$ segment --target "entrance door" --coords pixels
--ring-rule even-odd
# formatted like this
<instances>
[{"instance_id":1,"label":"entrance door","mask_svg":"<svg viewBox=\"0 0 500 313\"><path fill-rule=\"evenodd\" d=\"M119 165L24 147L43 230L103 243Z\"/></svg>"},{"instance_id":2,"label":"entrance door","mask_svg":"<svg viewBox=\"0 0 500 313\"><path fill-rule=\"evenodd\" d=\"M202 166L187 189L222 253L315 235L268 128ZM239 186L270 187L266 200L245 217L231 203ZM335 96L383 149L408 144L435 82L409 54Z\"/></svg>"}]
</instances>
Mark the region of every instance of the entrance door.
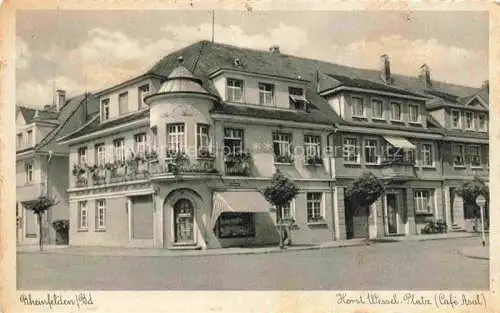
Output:
<instances>
[{"instance_id":1,"label":"entrance door","mask_svg":"<svg viewBox=\"0 0 500 313\"><path fill-rule=\"evenodd\" d=\"M194 240L194 226L193 228L194 220L194 212L192 202L186 199L181 199L175 203L174 208L174 215L175 243L192 243Z\"/></svg>"},{"instance_id":2,"label":"entrance door","mask_svg":"<svg viewBox=\"0 0 500 313\"><path fill-rule=\"evenodd\" d=\"M454 225L455 223L455 219L454 214L455 216L454 208L454 204L455 190L454 188L450 188L449 190L450 196L450 209L451 225Z\"/></svg>"},{"instance_id":3,"label":"entrance door","mask_svg":"<svg viewBox=\"0 0 500 313\"><path fill-rule=\"evenodd\" d=\"M387 195L386 193L387 213L387 217L388 233L391 234L397 234L398 229L397 228L397 218L398 218L397 214L398 210L397 195L393 193L388 193Z\"/></svg>"}]
</instances>

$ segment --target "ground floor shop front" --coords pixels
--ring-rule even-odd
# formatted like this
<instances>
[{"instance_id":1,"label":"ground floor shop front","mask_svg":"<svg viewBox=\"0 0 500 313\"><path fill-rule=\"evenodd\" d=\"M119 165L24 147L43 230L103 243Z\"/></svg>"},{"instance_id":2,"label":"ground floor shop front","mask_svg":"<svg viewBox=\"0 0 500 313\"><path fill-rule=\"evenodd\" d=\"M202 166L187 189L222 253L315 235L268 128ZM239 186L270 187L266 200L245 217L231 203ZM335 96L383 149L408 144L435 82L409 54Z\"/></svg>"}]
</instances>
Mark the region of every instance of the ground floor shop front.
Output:
<instances>
[{"instance_id":1,"label":"ground floor shop front","mask_svg":"<svg viewBox=\"0 0 500 313\"><path fill-rule=\"evenodd\" d=\"M236 180L224 181L208 178L204 180L172 180L164 182L125 185L113 188L90 189L70 192L70 245L117 246L180 249L204 249L245 246L277 245L279 241L279 234L276 226L278 218L292 218L296 222L291 234L293 244L316 244L345 238L343 215L339 215L339 201L335 201L335 190L328 181L297 181L300 192L288 207L282 209L278 212L264 197L261 192L268 180Z\"/></svg>"}]
</instances>

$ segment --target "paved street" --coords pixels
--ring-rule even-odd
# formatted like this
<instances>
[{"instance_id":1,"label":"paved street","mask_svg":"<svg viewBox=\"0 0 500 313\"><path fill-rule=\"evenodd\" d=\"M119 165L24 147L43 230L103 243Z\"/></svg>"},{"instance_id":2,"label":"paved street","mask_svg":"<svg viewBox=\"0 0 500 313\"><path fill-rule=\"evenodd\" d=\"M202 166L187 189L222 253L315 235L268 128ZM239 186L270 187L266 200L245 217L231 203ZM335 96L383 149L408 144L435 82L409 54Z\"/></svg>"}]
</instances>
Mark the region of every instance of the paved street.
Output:
<instances>
[{"instance_id":1,"label":"paved street","mask_svg":"<svg viewBox=\"0 0 500 313\"><path fill-rule=\"evenodd\" d=\"M145 290L341 290L347 289L360 290L408 289L421 290L449 289L454 290L488 289L489 266L486 260L467 258L458 254L458 249L480 244L477 238L465 238L417 242L411 241L392 243L379 243L368 246L363 246L266 254L175 257L153 257L89 256L58 254L18 253L18 288L22 289Z\"/></svg>"}]
</instances>

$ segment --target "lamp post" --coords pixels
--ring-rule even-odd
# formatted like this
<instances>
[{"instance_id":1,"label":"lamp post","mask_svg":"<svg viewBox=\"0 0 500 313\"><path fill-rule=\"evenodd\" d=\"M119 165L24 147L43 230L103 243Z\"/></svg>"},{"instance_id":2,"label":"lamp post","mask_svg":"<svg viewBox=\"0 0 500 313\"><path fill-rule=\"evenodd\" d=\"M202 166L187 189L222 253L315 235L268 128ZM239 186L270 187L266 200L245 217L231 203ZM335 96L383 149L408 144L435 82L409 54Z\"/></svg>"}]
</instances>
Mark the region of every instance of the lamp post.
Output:
<instances>
[{"instance_id":1,"label":"lamp post","mask_svg":"<svg viewBox=\"0 0 500 313\"><path fill-rule=\"evenodd\" d=\"M484 196L480 195L476 198L476 202L477 204L480 208L481 228L481 231L482 245L485 246L485 242L484 223L484 207L486 203L486 200Z\"/></svg>"}]
</instances>

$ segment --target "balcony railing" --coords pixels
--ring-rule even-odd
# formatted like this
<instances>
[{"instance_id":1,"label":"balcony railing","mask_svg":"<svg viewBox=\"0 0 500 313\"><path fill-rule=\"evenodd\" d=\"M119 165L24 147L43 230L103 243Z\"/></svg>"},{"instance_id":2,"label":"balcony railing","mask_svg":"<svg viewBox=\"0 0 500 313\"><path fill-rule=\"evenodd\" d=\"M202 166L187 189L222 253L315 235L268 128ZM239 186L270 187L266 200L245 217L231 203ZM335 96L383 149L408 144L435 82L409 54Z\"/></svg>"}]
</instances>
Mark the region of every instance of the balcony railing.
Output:
<instances>
[{"instance_id":1,"label":"balcony railing","mask_svg":"<svg viewBox=\"0 0 500 313\"><path fill-rule=\"evenodd\" d=\"M228 176L250 176L252 168L252 160L250 154L246 153L240 153L242 154L230 155L225 157L225 168L224 173Z\"/></svg>"},{"instance_id":2,"label":"balcony railing","mask_svg":"<svg viewBox=\"0 0 500 313\"><path fill-rule=\"evenodd\" d=\"M415 177L415 167L414 169L415 161L413 158L406 156L397 156L393 157L389 157L382 160L381 165L382 176L385 178L398 179L411 178Z\"/></svg>"}]
</instances>

